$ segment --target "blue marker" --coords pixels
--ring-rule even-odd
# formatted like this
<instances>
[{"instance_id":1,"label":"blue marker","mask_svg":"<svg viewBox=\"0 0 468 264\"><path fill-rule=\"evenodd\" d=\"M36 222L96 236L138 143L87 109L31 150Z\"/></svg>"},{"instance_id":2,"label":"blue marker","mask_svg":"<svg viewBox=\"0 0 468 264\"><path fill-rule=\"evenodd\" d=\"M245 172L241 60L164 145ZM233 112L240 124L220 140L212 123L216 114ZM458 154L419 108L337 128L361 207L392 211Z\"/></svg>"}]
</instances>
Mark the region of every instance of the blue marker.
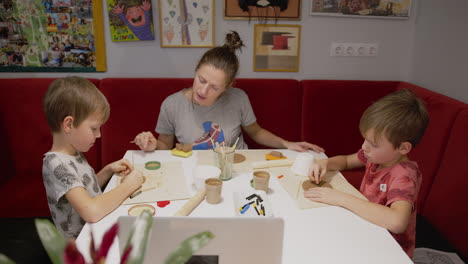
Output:
<instances>
[{"instance_id":1,"label":"blue marker","mask_svg":"<svg viewBox=\"0 0 468 264\"><path fill-rule=\"evenodd\" d=\"M243 214L249 209L250 205L251 204L246 204L240 212L242 214Z\"/></svg>"}]
</instances>

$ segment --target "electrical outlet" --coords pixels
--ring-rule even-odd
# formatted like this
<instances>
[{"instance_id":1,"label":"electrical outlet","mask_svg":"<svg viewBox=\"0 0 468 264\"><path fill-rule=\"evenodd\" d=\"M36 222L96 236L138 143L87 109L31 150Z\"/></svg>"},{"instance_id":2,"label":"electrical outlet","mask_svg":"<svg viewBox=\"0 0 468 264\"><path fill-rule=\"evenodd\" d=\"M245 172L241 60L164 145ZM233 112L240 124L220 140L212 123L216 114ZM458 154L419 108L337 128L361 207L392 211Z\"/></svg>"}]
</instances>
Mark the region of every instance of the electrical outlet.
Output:
<instances>
[{"instance_id":1,"label":"electrical outlet","mask_svg":"<svg viewBox=\"0 0 468 264\"><path fill-rule=\"evenodd\" d=\"M376 43L348 43L332 42L332 44L330 50L330 56L377 56L378 48L378 44Z\"/></svg>"},{"instance_id":2,"label":"electrical outlet","mask_svg":"<svg viewBox=\"0 0 468 264\"><path fill-rule=\"evenodd\" d=\"M356 45L355 45L352 43L345 43L345 48L343 57L344 56L356 56L357 51L356 49Z\"/></svg>"},{"instance_id":3,"label":"electrical outlet","mask_svg":"<svg viewBox=\"0 0 468 264\"><path fill-rule=\"evenodd\" d=\"M345 48L343 44L344 43L341 43L333 42L330 49L330 56L344 56L344 52Z\"/></svg>"},{"instance_id":4,"label":"electrical outlet","mask_svg":"<svg viewBox=\"0 0 468 264\"><path fill-rule=\"evenodd\" d=\"M377 56L378 54L379 45L376 43L371 43L369 44L368 45L368 56Z\"/></svg>"}]
</instances>

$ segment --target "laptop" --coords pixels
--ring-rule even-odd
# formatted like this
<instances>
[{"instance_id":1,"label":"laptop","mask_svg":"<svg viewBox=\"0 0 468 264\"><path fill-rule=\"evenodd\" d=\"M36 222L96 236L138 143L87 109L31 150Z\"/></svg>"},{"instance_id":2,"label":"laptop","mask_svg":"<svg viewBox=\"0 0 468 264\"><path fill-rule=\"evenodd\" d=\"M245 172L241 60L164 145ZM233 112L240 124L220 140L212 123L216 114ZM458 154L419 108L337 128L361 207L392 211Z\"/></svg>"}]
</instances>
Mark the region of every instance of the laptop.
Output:
<instances>
[{"instance_id":1,"label":"laptop","mask_svg":"<svg viewBox=\"0 0 468 264\"><path fill-rule=\"evenodd\" d=\"M153 217L153 224L146 251L144 263L162 263L178 246L183 240L200 232L209 231L216 236L202 248L197 251L187 263L196 264L215 264L264 263L273 264L282 262L284 222L282 218L264 217L244 217L240 218L228 217L207 218L203 217ZM120 216L118 220L119 224L119 248L121 255L136 216Z\"/></svg>"}]
</instances>

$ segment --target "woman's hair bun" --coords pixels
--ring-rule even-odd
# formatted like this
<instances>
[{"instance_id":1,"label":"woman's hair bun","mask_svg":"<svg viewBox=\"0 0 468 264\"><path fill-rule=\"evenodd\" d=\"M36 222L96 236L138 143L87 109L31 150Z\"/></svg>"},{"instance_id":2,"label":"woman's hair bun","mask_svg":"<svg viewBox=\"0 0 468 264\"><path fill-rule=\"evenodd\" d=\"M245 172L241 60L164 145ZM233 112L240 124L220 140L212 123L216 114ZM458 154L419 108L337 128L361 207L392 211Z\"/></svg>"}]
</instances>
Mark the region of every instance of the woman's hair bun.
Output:
<instances>
[{"instance_id":1,"label":"woman's hair bun","mask_svg":"<svg viewBox=\"0 0 468 264\"><path fill-rule=\"evenodd\" d=\"M235 31L231 31L230 33L226 34L226 37L224 47L225 47L229 48L231 52L235 52L238 48L240 50L244 45L242 40L240 38L239 34Z\"/></svg>"}]
</instances>

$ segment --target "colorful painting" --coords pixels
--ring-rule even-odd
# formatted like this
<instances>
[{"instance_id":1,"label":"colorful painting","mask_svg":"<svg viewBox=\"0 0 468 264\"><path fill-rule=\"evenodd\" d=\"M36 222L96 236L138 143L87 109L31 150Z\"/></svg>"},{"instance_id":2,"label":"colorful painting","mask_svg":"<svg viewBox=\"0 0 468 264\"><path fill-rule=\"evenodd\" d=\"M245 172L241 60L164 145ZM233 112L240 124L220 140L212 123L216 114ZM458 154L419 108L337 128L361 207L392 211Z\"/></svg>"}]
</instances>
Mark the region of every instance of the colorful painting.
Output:
<instances>
[{"instance_id":1,"label":"colorful painting","mask_svg":"<svg viewBox=\"0 0 468 264\"><path fill-rule=\"evenodd\" d=\"M311 15L321 15L353 17L366 17L389 18L396 18L405 19L409 17L411 4L411 0L311 0Z\"/></svg>"},{"instance_id":2,"label":"colorful painting","mask_svg":"<svg viewBox=\"0 0 468 264\"><path fill-rule=\"evenodd\" d=\"M299 69L300 33L301 27L300 25L280 25L256 24L254 31L254 71L274 71L297 72Z\"/></svg>"},{"instance_id":3,"label":"colorful painting","mask_svg":"<svg viewBox=\"0 0 468 264\"><path fill-rule=\"evenodd\" d=\"M154 40L154 29L152 15L152 6L150 0L107 0L109 19L111 37L112 41L127 41L150 40Z\"/></svg>"},{"instance_id":4,"label":"colorful painting","mask_svg":"<svg viewBox=\"0 0 468 264\"><path fill-rule=\"evenodd\" d=\"M262 21L269 20L300 20L301 12L301 0L281 0L271 1L263 0L257 1L235 0L225 0L224 11L224 19L254 19Z\"/></svg>"},{"instance_id":5,"label":"colorful painting","mask_svg":"<svg viewBox=\"0 0 468 264\"><path fill-rule=\"evenodd\" d=\"M91 72L106 70L104 42L102 23L102 17L92 15L97 10L103 11L99 1L83 0L3 0L0 4L0 71L7 72Z\"/></svg>"},{"instance_id":6,"label":"colorful painting","mask_svg":"<svg viewBox=\"0 0 468 264\"><path fill-rule=\"evenodd\" d=\"M159 15L160 35L161 47L214 47L214 0L159 0Z\"/></svg>"}]
</instances>

